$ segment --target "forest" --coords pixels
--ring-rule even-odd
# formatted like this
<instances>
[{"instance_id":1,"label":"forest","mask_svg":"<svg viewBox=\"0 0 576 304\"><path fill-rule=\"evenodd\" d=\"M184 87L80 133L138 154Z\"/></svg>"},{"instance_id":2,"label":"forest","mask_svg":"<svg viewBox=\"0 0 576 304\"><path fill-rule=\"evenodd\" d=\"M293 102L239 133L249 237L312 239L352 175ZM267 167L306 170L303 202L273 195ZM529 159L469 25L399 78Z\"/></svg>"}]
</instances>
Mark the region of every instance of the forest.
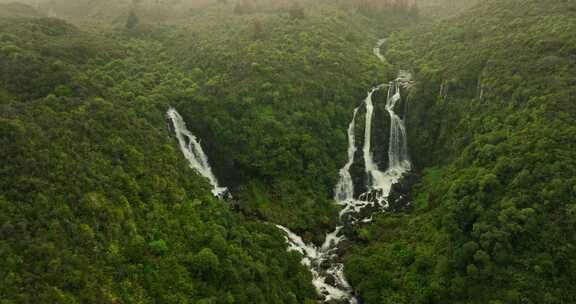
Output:
<instances>
[{"instance_id":1,"label":"forest","mask_svg":"<svg viewBox=\"0 0 576 304\"><path fill-rule=\"evenodd\" d=\"M576 2L568 0L414 0L298 0L118 0L0 0L0 304L39 303L262 303L393 304L412 303L529 304L576 303L576 15ZM227 197L214 197L209 179L191 165L166 113L176 108L204 151L215 176L230 191ZM375 187L367 156L375 159L376 170L391 175L396 114L404 132L410 166L384 190ZM343 202L338 197L346 176L349 172L353 197ZM357 221L347 213L352 204L371 205L353 214L365 220ZM372 194L387 202L381 209ZM400 105L389 104L397 95ZM411 78L398 77L400 70ZM342 276L331 272L334 265Z\"/></svg>"}]
</instances>

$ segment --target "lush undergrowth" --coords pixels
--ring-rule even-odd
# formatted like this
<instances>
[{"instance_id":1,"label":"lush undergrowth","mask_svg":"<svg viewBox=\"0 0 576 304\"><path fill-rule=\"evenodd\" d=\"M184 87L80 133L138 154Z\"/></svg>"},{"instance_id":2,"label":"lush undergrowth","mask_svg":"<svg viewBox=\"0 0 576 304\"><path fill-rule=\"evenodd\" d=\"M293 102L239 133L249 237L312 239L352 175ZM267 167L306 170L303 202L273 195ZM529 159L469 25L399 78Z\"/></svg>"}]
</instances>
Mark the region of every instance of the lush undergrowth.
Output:
<instances>
[{"instance_id":1,"label":"lush undergrowth","mask_svg":"<svg viewBox=\"0 0 576 304\"><path fill-rule=\"evenodd\" d=\"M432 27L413 29L394 36L387 54L390 60L415 70L417 86L410 97L408 120L411 154L418 168L425 168L421 181L412 191L413 213L380 216L374 224L359 231L367 244L357 246L347 258L346 269L352 284L357 287L367 303L576 303L575 283L576 259L576 111L576 67L576 5L570 1L518 1L490 1L477 6L462 16L441 22Z\"/></svg>"}]
</instances>

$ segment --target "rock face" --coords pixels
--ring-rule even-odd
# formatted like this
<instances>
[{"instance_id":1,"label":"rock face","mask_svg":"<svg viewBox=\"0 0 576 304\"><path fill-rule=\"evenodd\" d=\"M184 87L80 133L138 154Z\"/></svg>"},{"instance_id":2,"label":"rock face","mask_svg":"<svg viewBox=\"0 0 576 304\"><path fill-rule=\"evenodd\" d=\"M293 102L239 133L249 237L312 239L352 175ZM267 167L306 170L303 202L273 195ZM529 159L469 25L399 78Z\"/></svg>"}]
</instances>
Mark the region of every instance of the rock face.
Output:
<instances>
[{"instance_id":1,"label":"rock face","mask_svg":"<svg viewBox=\"0 0 576 304\"><path fill-rule=\"evenodd\" d=\"M382 172L387 169L389 160L388 153L390 122L389 115L385 108L386 104L386 90L380 90L373 93L374 110L372 124L371 144L374 160ZM354 196L357 197L367 192L367 177L365 171L365 165L361 149L364 144L364 138L366 110L364 103L360 108L357 116L355 130L357 151L356 151L353 164L350 169L354 184Z\"/></svg>"},{"instance_id":2,"label":"rock face","mask_svg":"<svg viewBox=\"0 0 576 304\"><path fill-rule=\"evenodd\" d=\"M388 169L389 159L388 153L390 129L390 116L386 109L386 104L387 94L386 90L381 90L374 93L374 98L373 98L375 107L373 124L372 143L372 149L375 160L380 170L384 171Z\"/></svg>"},{"instance_id":3,"label":"rock face","mask_svg":"<svg viewBox=\"0 0 576 304\"><path fill-rule=\"evenodd\" d=\"M354 156L354 160L352 165L350 169L350 173L354 184L354 197L358 197L362 193L367 191L366 184L367 186L367 177L365 173L365 165L363 157L361 148L364 144L364 138L365 118L366 108L364 104L362 104L359 109L355 123L355 133L356 145L357 149Z\"/></svg>"}]
</instances>

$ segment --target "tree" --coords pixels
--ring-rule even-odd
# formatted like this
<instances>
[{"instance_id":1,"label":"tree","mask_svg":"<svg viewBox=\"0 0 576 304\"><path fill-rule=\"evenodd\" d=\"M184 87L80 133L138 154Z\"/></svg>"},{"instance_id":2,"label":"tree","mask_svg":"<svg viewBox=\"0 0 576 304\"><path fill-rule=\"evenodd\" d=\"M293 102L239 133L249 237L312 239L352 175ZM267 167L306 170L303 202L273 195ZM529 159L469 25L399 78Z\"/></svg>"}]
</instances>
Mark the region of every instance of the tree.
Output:
<instances>
[{"instance_id":1,"label":"tree","mask_svg":"<svg viewBox=\"0 0 576 304\"><path fill-rule=\"evenodd\" d=\"M305 18L305 13L304 8L299 5L295 3L295 4L292 5L289 10L289 14L290 18L295 19L301 19Z\"/></svg>"},{"instance_id":2,"label":"tree","mask_svg":"<svg viewBox=\"0 0 576 304\"><path fill-rule=\"evenodd\" d=\"M132 10L127 18L126 27L128 30L132 30L138 25L139 21L139 19L133 10Z\"/></svg>"},{"instance_id":3,"label":"tree","mask_svg":"<svg viewBox=\"0 0 576 304\"><path fill-rule=\"evenodd\" d=\"M265 34L264 26L260 20L256 20L253 24L254 24L254 39L257 40L264 38Z\"/></svg>"}]
</instances>

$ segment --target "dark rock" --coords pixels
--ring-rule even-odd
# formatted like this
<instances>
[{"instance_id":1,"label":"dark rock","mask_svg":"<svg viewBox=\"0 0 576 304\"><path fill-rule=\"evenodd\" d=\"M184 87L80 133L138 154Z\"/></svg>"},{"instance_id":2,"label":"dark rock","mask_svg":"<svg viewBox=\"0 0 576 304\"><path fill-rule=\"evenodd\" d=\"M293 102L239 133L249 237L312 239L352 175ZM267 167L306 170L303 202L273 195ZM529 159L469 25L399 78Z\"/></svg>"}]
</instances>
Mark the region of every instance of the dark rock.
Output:
<instances>
[{"instance_id":1,"label":"dark rock","mask_svg":"<svg viewBox=\"0 0 576 304\"><path fill-rule=\"evenodd\" d=\"M397 183L392 186L388 198L387 198L389 206L388 205L387 211L392 212L406 212L410 210L410 190L416 181L416 175L412 173L408 173Z\"/></svg>"},{"instance_id":2,"label":"dark rock","mask_svg":"<svg viewBox=\"0 0 576 304\"><path fill-rule=\"evenodd\" d=\"M400 101L398 101L394 107L394 111L402 120L405 117L407 108L407 98L405 94L407 94L405 92L401 92L401 95L402 97Z\"/></svg>"},{"instance_id":3,"label":"dark rock","mask_svg":"<svg viewBox=\"0 0 576 304\"><path fill-rule=\"evenodd\" d=\"M372 125L371 146L374 160L381 171L385 171L388 167L389 161L388 149L389 145L390 123L391 124L389 113L386 109L387 88L383 88L373 94L374 114Z\"/></svg>"},{"instance_id":4,"label":"dark rock","mask_svg":"<svg viewBox=\"0 0 576 304\"><path fill-rule=\"evenodd\" d=\"M354 185L354 196L356 197L367 190L366 185L367 183L365 169L365 164L363 159L363 155L362 148L364 144L365 115L366 110L364 104L362 104L359 109L356 117L355 126L355 141L357 150L354 156L354 161L350 169L350 171Z\"/></svg>"},{"instance_id":5,"label":"dark rock","mask_svg":"<svg viewBox=\"0 0 576 304\"><path fill-rule=\"evenodd\" d=\"M324 260L321 264L320 266L321 270L325 271L329 269L331 265L331 262L328 260Z\"/></svg>"},{"instance_id":6,"label":"dark rock","mask_svg":"<svg viewBox=\"0 0 576 304\"><path fill-rule=\"evenodd\" d=\"M325 283L330 284L328 285L335 286L336 284L336 280L334 276L330 274L326 274L325 279Z\"/></svg>"}]
</instances>

